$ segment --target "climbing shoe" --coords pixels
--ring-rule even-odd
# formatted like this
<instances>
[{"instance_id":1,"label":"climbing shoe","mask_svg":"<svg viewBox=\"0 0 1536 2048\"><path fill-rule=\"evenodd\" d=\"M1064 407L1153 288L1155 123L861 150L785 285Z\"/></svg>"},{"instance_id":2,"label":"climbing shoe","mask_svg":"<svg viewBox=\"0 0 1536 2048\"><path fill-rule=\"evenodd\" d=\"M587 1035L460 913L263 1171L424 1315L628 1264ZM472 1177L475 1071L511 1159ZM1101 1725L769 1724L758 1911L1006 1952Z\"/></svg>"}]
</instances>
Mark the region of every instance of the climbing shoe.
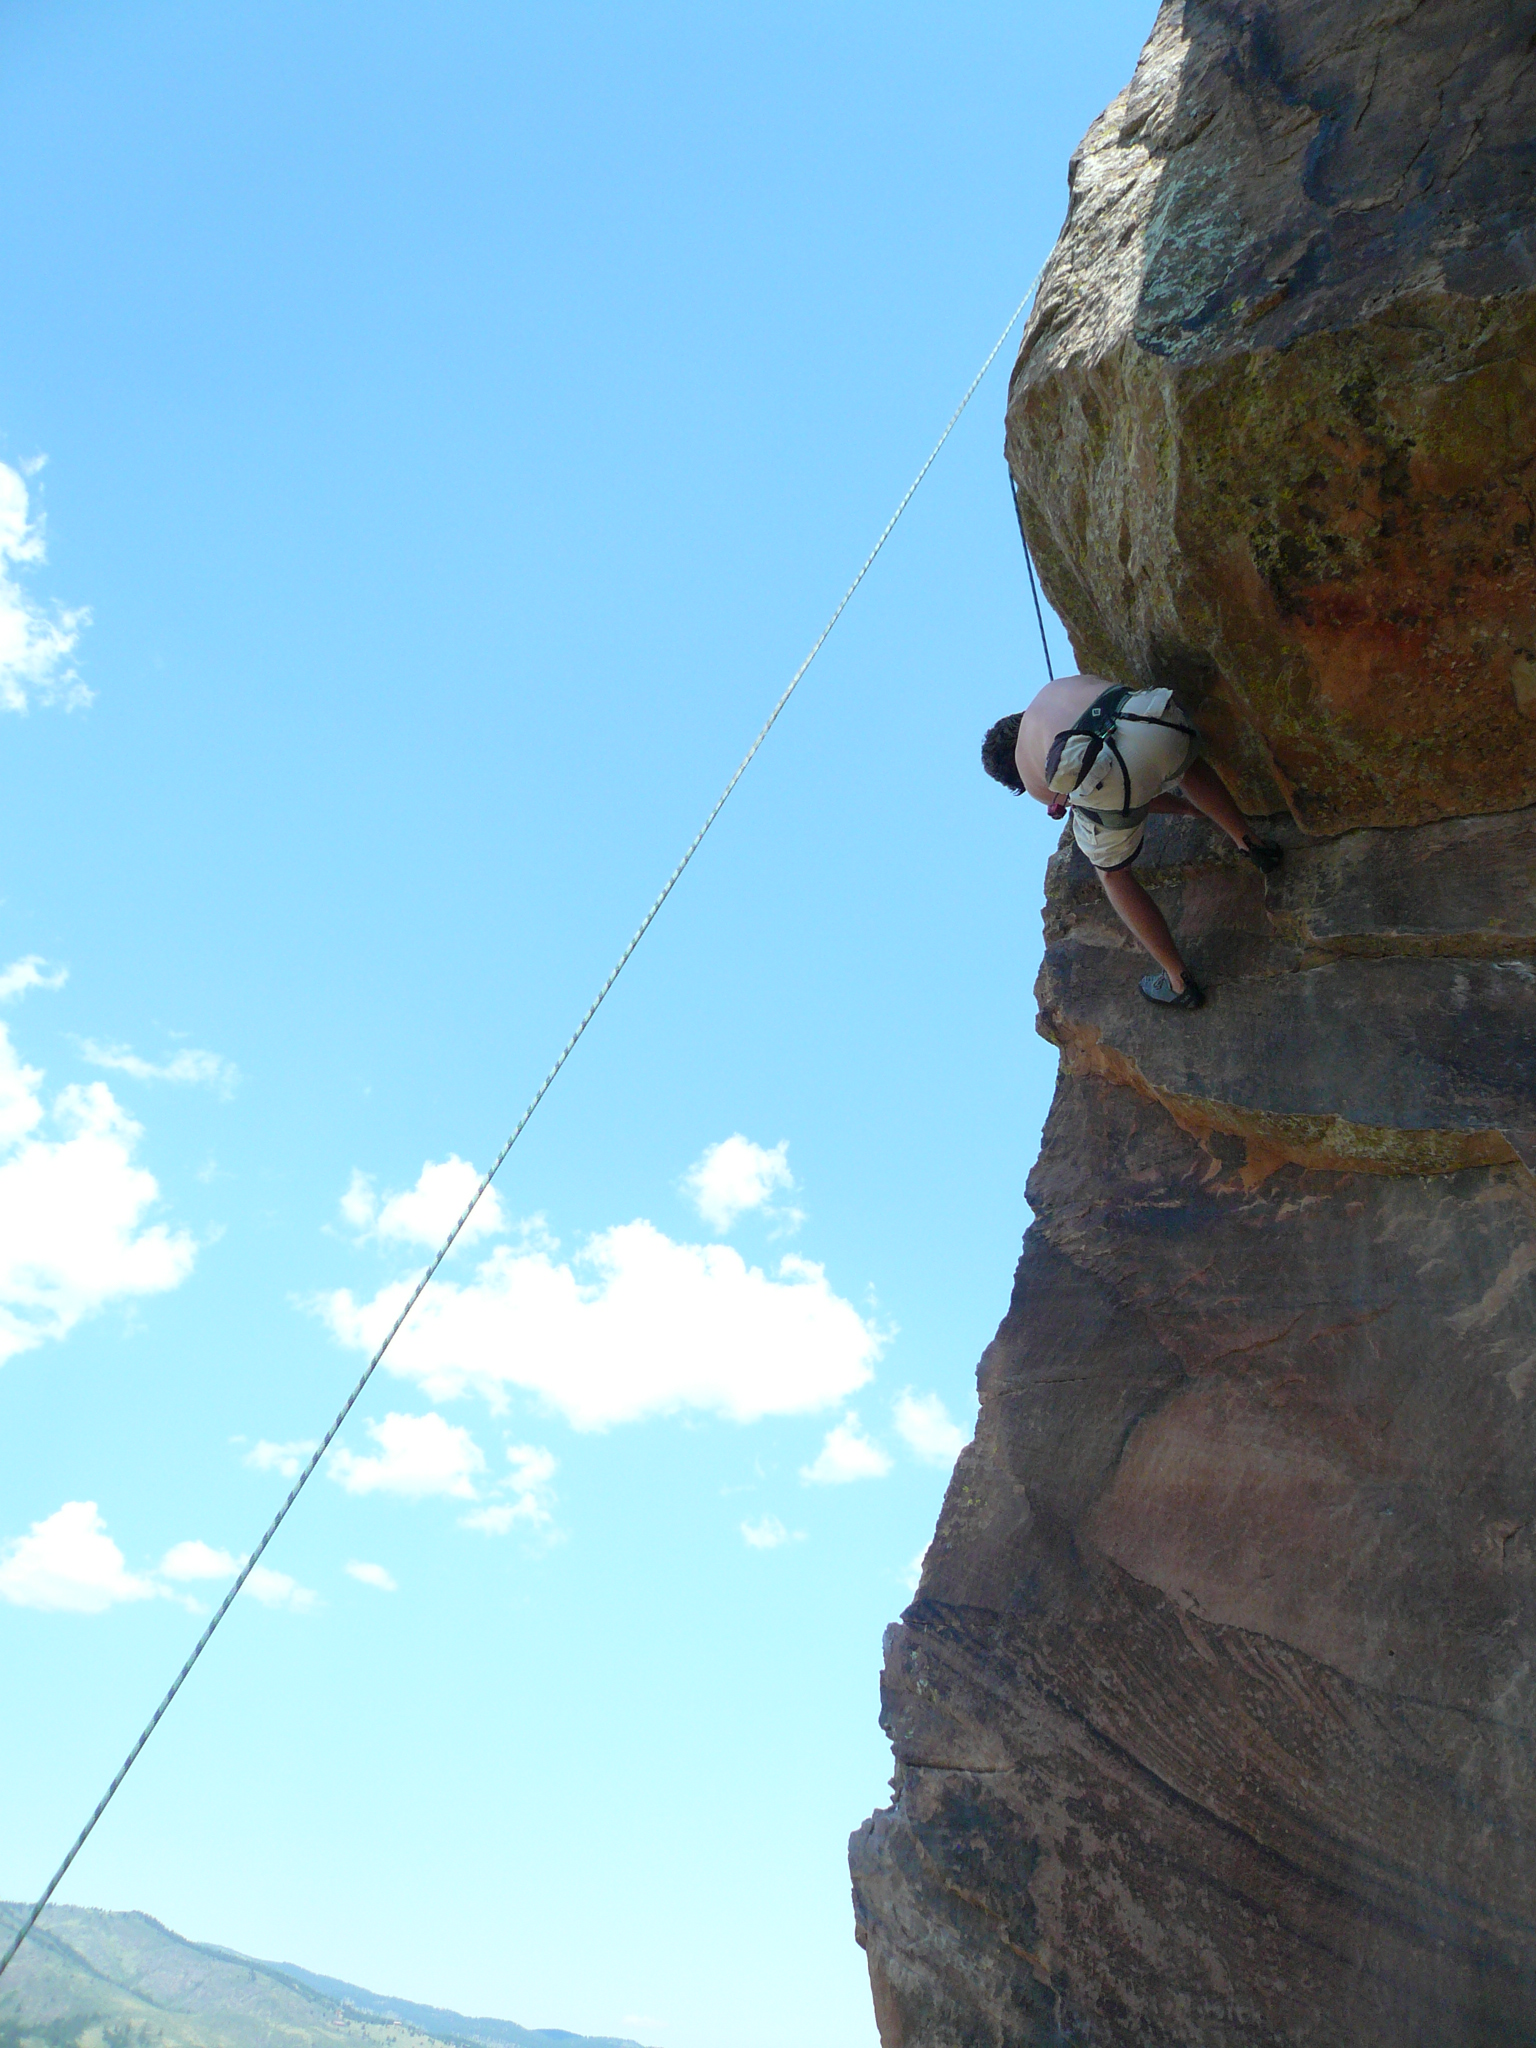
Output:
<instances>
[{"instance_id":1,"label":"climbing shoe","mask_svg":"<svg viewBox=\"0 0 1536 2048\"><path fill-rule=\"evenodd\" d=\"M1275 843L1249 840L1240 851L1261 873L1268 875L1277 870L1283 862L1283 849Z\"/></svg>"},{"instance_id":2,"label":"climbing shoe","mask_svg":"<svg viewBox=\"0 0 1536 2048\"><path fill-rule=\"evenodd\" d=\"M1181 992L1175 992L1168 973L1160 971L1142 977L1139 983L1140 991L1147 1000L1164 1007L1196 1009L1204 1003L1204 993L1188 972L1184 974L1185 986Z\"/></svg>"}]
</instances>

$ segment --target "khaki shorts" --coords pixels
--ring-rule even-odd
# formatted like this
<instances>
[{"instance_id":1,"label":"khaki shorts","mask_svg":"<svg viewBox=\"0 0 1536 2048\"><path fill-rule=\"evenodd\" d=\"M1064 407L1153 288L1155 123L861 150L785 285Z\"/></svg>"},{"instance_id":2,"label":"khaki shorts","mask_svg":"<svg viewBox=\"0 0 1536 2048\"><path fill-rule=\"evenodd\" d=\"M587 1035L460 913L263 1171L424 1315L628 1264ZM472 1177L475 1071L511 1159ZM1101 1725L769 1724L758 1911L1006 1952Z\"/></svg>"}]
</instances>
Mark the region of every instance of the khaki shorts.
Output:
<instances>
[{"instance_id":1,"label":"khaki shorts","mask_svg":"<svg viewBox=\"0 0 1536 2048\"><path fill-rule=\"evenodd\" d=\"M1100 792L1123 801L1125 781L1106 746L1099 758L1090 781L1071 803L1073 834L1078 847L1097 870L1110 871L1130 865L1138 856L1144 837L1147 807L1155 796L1174 790L1203 750L1199 739L1161 724L1117 723L1113 736L1130 777L1133 808L1127 811L1097 808L1091 798ZM1122 719L1129 712L1189 725L1188 717L1169 690L1160 689L1133 694L1121 708Z\"/></svg>"}]
</instances>

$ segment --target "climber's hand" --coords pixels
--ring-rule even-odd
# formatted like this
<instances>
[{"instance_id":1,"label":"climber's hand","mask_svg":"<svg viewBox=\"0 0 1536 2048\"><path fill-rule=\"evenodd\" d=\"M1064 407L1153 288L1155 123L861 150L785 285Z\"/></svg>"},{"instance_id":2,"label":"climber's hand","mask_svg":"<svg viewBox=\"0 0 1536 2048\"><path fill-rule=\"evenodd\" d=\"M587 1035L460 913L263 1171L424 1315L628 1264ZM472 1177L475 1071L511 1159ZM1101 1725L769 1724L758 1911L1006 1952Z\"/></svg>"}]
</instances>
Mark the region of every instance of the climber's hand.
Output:
<instances>
[{"instance_id":1,"label":"climber's hand","mask_svg":"<svg viewBox=\"0 0 1536 2048\"><path fill-rule=\"evenodd\" d=\"M1054 820L1059 820L1066 815L1067 806L1064 800L1057 798L1051 801L1047 807L1048 816Z\"/></svg>"}]
</instances>

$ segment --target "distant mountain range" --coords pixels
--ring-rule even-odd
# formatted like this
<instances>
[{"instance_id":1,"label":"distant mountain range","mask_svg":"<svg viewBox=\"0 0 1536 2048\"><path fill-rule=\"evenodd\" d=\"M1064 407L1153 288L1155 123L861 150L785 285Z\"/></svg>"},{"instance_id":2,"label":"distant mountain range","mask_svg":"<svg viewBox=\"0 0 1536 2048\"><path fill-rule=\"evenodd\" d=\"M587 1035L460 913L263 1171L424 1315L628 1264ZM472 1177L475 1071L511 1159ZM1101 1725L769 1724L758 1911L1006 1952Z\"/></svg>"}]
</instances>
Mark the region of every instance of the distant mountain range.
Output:
<instances>
[{"instance_id":1,"label":"distant mountain range","mask_svg":"<svg viewBox=\"0 0 1536 2048\"><path fill-rule=\"evenodd\" d=\"M639 2048L636 2043L465 2015L386 1996L294 1966L256 1960L222 1948L184 1940L147 1915L50 1906L0 1983L0 2048L433 2048L444 2041L465 2048ZM27 1908L0 1902L0 1950L9 1943Z\"/></svg>"}]
</instances>

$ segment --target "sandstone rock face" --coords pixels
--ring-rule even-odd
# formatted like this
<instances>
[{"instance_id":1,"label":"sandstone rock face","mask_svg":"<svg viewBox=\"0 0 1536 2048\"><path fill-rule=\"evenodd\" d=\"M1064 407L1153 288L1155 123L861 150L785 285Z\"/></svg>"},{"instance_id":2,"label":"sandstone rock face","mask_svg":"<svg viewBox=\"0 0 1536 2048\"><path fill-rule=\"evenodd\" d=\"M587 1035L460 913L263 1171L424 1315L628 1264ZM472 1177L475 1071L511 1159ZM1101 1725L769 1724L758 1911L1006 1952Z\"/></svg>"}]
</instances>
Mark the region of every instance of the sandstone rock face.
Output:
<instances>
[{"instance_id":1,"label":"sandstone rock face","mask_svg":"<svg viewBox=\"0 0 1536 2048\"><path fill-rule=\"evenodd\" d=\"M897 1800L854 1837L855 1900L886 2048L1064 2043L1357 2048L1506 2048L1536 2040L1536 1192L1530 1169L1536 1089L1536 810L1303 845L1292 827L1285 870L1266 884L1202 823L1153 819L1142 870L1212 991L1202 1012L1169 1018L1139 1002L1136 955L1079 854L1064 847L1049 876L1041 1025L1063 1048L1062 1076L1028 1194L1035 1210L1008 1315L982 1363L978 1437L959 1462L914 1606L888 1639L884 1720L897 1754Z\"/></svg>"},{"instance_id":2,"label":"sandstone rock face","mask_svg":"<svg viewBox=\"0 0 1536 2048\"><path fill-rule=\"evenodd\" d=\"M981 1364L978 1435L958 1463L915 1602L887 1640L883 1719L896 1751L895 1801L854 1836L855 1906L885 2048L1529 2048L1536 2040L1536 711L1536 395L1531 186L1536 9L1497 3L1168 4L1134 80L1076 159L1072 211L1020 355L1008 425L1024 523L1085 669L1179 686L1251 810L1269 810L1287 860L1266 882L1202 821L1153 818L1141 867L1210 997L1200 1013L1158 1013L1135 993L1142 960L1068 840L1049 869L1039 1028L1061 1048L1060 1083L1028 1191L1034 1213L1008 1314Z\"/></svg>"},{"instance_id":3,"label":"sandstone rock face","mask_svg":"<svg viewBox=\"0 0 1536 2048\"><path fill-rule=\"evenodd\" d=\"M1070 214L1038 295L1011 387L1008 446L1028 540L1085 671L1175 686L1218 740L1252 810L1288 808L1311 829L1415 822L1536 801L1536 6L1521 0L1167 0L1131 85L1092 128L1072 163Z\"/></svg>"}]
</instances>

